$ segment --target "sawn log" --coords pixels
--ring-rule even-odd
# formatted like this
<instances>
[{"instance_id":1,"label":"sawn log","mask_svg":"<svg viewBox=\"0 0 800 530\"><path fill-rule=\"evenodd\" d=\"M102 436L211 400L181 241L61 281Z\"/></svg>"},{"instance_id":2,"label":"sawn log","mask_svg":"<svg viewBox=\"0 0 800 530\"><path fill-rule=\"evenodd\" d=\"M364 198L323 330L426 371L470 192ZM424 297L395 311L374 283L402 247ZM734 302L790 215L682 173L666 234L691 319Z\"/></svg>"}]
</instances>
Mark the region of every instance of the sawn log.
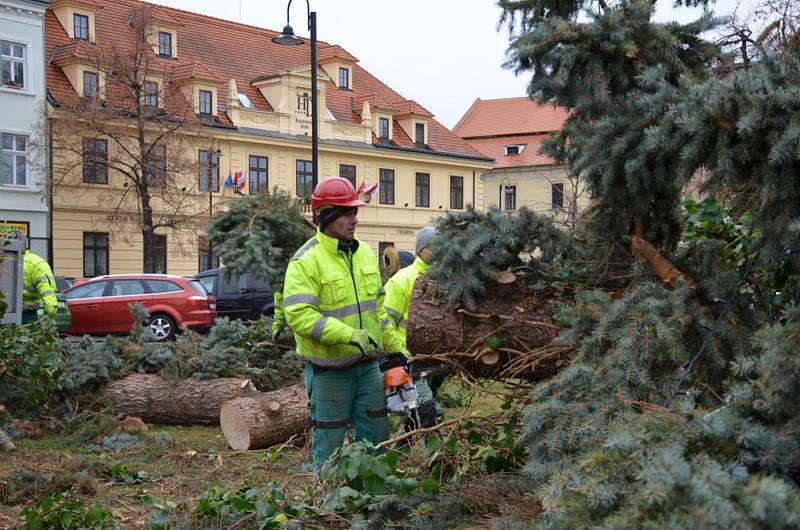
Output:
<instances>
[{"instance_id":1,"label":"sawn log","mask_svg":"<svg viewBox=\"0 0 800 530\"><path fill-rule=\"evenodd\" d=\"M407 327L407 346L421 370L431 369L448 371L460 367L475 377L504 378L517 378L537 380L553 375L564 362L567 349L551 345L560 328L551 320L556 308L551 299L533 296L521 284L504 277L502 283L495 282L487 287L488 291L479 308L473 312L450 307L445 297L434 292L435 282L432 278L421 277L414 283Z\"/></svg>"},{"instance_id":2,"label":"sawn log","mask_svg":"<svg viewBox=\"0 0 800 530\"><path fill-rule=\"evenodd\" d=\"M225 401L240 397L260 394L248 379L224 378L205 380L188 379L173 383L167 381L156 375L148 374L132 374L122 379L111 382L105 390L115 413L138 417L149 423L182 424L219 424L220 407Z\"/></svg>"},{"instance_id":3,"label":"sawn log","mask_svg":"<svg viewBox=\"0 0 800 530\"><path fill-rule=\"evenodd\" d=\"M293 436L303 434L309 426L310 417L307 394L302 383L265 393L233 399L224 403L220 409L219 420L223 433L230 447L235 450L261 449L284 442Z\"/></svg>"}]
</instances>

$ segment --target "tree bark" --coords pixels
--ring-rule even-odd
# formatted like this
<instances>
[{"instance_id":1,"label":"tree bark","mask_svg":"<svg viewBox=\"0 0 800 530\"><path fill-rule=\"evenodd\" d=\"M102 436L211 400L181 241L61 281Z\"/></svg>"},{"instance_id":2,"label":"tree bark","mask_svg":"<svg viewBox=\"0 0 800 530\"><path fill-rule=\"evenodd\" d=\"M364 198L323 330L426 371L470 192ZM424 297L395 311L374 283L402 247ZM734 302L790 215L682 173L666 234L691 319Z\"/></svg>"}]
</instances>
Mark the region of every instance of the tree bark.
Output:
<instances>
[{"instance_id":1,"label":"tree bark","mask_svg":"<svg viewBox=\"0 0 800 530\"><path fill-rule=\"evenodd\" d=\"M654 247L644 239L635 235L630 235L631 248L647 261L647 262L662 280L671 287L675 287L677 280L683 278L687 283L690 288L695 288L696 284L693 280L687 277L680 271L665 257Z\"/></svg>"},{"instance_id":2,"label":"tree bark","mask_svg":"<svg viewBox=\"0 0 800 530\"><path fill-rule=\"evenodd\" d=\"M219 420L223 433L230 447L235 450L248 450L265 448L285 441L293 436L303 434L309 425L310 417L307 395L303 383L266 393L233 399L224 403L220 409Z\"/></svg>"},{"instance_id":3,"label":"tree bark","mask_svg":"<svg viewBox=\"0 0 800 530\"><path fill-rule=\"evenodd\" d=\"M9 436L0 428L0 447L3 451L8 452L12 451L16 449L15 445Z\"/></svg>"},{"instance_id":4,"label":"tree bark","mask_svg":"<svg viewBox=\"0 0 800 530\"><path fill-rule=\"evenodd\" d=\"M205 380L186 379L173 384L156 375L144 374L133 374L111 383L105 388L106 395L110 400L115 413L138 417L149 423L184 424L218 424L220 408L225 401L239 397L260 394L248 379L224 378Z\"/></svg>"},{"instance_id":5,"label":"tree bark","mask_svg":"<svg viewBox=\"0 0 800 530\"><path fill-rule=\"evenodd\" d=\"M419 371L442 365L459 366L477 377L517 377L536 380L552 375L563 358L564 348L550 347L560 328L551 321L555 308L551 300L531 296L518 282L491 284L479 309L474 312L450 308L445 297L434 293L435 281L421 276L415 283L410 306L407 333L407 346L419 363Z\"/></svg>"}]
</instances>

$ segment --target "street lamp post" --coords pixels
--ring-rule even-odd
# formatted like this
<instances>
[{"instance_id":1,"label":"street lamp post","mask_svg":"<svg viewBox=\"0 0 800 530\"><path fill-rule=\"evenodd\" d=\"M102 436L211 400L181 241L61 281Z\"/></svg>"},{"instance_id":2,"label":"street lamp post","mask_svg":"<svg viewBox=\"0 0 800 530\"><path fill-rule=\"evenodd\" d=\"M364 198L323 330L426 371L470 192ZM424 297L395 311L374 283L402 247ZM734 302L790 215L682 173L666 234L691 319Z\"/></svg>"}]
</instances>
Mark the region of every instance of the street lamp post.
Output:
<instances>
[{"instance_id":1,"label":"street lamp post","mask_svg":"<svg viewBox=\"0 0 800 530\"><path fill-rule=\"evenodd\" d=\"M318 184L318 115L317 92L317 46L316 23L316 12L311 11L309 1L306 0L308 17L308 29L310 30L311 44L311 81L312 123L312 189ZM304 43L303 39L296 36L290 24L290 7L293 0L289 0L287 7L287 23L283 30L282 34L272 39L273 42L286 47L293 47Z\"/></svg>"},{"instance_id":2,"label":"street lamp post","mask_svg":"<svg viewBox=\"0 0 800 530\"><path fill-rule=\"evenodd\" d=\"M208 156L209 157L207 170L208 204L209 211L207 235L207 270L213 269L213 249L210 232L211 220L213 212L213 174L216 167L217 174L218 186L221 177L220 168L220 161L222 152L219 148L215 151L210 148Z\"/></svg>"}]
</instances>

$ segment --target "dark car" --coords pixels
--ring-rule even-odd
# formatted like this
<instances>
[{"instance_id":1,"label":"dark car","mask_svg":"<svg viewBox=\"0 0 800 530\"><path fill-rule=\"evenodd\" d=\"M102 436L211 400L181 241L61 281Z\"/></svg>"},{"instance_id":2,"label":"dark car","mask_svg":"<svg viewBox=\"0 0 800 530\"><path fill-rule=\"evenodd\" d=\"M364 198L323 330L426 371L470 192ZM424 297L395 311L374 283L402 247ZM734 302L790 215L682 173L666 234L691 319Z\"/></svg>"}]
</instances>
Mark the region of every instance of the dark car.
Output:
<instances>
[{"instance_id":1,"label":"dark car","mask_svg":"<svg viewBox=\"0 0 800 530\"><path fill-rule=\"evenodd\" d=\"M65 334L122 334L131 332L134 321L129 305L140 302L150 311L149 328L158 340L170 340L179 328L204 329L212 326L217 315L214 306L214 301L197 281L173 275L151 274L132 274L128 275L110 275L97 277L78 285L74 285L65 291L72 317L72 325L66 330Z\"/></svg>"},{"instance_id":2,"label":"dark car","mask_svg":"<svg viewBox=\"0 0 800 530\"><path fill-rule=\"evenodd\" d=\"M226 316L231 319L252 320L257 320L263 315L271 316L274 312L273 293L264 281L254 278L252 274L248 272L238 276L228 275L226 266L197 273L195 277L205 289L208 294L215 298L218 317Z\"/></svg>"}]
</instances>

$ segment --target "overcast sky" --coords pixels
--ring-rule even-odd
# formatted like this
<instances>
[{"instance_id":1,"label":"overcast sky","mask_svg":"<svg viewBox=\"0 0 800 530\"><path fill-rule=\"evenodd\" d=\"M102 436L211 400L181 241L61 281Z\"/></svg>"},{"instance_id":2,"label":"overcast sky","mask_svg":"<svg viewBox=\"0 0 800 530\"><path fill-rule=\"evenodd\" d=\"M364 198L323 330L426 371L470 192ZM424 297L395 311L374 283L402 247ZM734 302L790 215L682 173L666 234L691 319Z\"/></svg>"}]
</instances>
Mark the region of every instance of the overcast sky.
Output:
<instances>
[{"instance_id":1,"label":"overcast sky","mask_svg":"<svg viewBox=\"0 0 800 530\"><path fill-rule=\"evenodd\" d=\"M360 60L359 64L405 97L416 100L434 114L437 120L451 129L476 98L486 99L525 96L529 73L516 77L512 71L502 68L509 37L505 28L497 29L500 12L493 0L310 0L312 10L317 12L318 40L341 45ZM150 0L163 5L280 31L286 21L286 0ZM675 19L684 21L696 18L699 9L673 9L669 0L659 0L659 20ZM303 0L294 0L291 9L291 21L297 35L307 36L306 5ZM729 14L737 4L737 0L720 0L714 10L719 14ZM742 6L749 6L753 0L742 0Z\"/></svg>"}]
</instances>

